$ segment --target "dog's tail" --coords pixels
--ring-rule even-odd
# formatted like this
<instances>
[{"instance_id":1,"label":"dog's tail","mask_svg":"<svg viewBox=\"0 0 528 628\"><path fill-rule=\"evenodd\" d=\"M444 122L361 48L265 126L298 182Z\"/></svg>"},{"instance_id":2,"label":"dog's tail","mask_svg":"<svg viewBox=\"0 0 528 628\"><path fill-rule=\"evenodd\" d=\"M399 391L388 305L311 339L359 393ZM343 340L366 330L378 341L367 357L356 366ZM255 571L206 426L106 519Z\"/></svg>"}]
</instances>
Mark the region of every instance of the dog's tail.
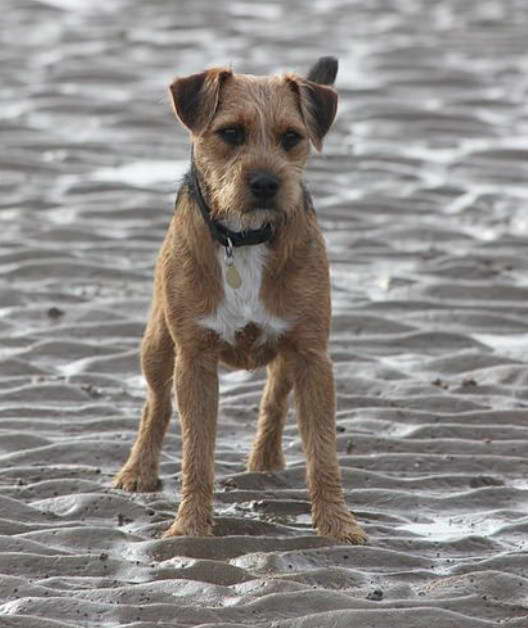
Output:
<instances>
[{"instance_id":1,"label":"dog's tail","mask_svg":"<svg viewBox=\"0 0 528 628\"><path fill-rule=\"evenodd\" d=\"M338 69L338 59L332 56L326 56L318 59L318 60L312 67L308 73L307 79L318 84L332 86L335 81Z\"/></svg>"}]
</instances>

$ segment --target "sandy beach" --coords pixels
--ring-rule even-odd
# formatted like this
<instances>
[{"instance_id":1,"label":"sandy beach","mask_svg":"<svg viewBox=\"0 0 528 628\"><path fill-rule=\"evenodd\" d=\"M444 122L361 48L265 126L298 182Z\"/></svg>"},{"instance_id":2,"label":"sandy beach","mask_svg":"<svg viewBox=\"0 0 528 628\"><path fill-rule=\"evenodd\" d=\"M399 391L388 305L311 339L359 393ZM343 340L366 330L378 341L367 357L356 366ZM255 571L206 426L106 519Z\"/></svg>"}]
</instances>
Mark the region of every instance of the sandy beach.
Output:
<instances>
[{"instance_id":1,"label":"sandy beach","mask_svg":"<svg viewBox=\"0 0 528 628\"><path fill-rule=\"evenodd\" d=\"M8 628L213 628L475 628L528 626L528 6L519 0L373 0L270 1L2 0L0 46L0 626ZM111 488L111 478L127 457L146 390L138 365L138 345L149 308L154 260L173 210L174 195L189 160L188 139L170 111L166 90L171 78L226 63L241 72L304 71L324 53L340 57L340 110L322 155L314 155L306 176L327 242L332 268L334 318L331 345L338 394L337 437L347 503L371 538L365 547L338 545L316 536L311 526L300 437L291 411L285 435L286 471L273 474L245 473L245 461L253 435L265 372L222 372L216 463L215 537L160 540L179 504L180 438L176 414L163 448L160 492L131 494Z\"/></svg>"}]
</instances>

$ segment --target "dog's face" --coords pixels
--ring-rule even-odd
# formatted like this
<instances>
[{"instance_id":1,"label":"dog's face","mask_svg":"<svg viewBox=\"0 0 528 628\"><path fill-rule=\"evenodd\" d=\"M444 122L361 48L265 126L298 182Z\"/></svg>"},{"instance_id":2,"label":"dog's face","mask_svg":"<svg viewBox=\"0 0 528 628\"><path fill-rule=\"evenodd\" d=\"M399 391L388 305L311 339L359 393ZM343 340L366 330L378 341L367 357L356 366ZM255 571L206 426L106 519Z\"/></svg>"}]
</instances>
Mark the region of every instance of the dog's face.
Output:
<instances>
[{"instance_id":1,"label":"dog's face","mask_svg":"<svg viewBox=\"0 0 528 628\"><path fill-rule=\"evenodd\" d=\"M333 78L314 74L315 65L310 75L314 75L314 81L292 75L259 77L250 75L233 74L230 70L218 68L176 80L170 87L176 115L192 134L194 160L200 174L200 180L214 216L235 230L257 228L266 223L287 219L289 213L303 203L302 175L310 150L310 142L320 151L323 138L333 122L337 105L337 95L331 87L319 83L333 82Z\"/></svg>"}]
</instances>

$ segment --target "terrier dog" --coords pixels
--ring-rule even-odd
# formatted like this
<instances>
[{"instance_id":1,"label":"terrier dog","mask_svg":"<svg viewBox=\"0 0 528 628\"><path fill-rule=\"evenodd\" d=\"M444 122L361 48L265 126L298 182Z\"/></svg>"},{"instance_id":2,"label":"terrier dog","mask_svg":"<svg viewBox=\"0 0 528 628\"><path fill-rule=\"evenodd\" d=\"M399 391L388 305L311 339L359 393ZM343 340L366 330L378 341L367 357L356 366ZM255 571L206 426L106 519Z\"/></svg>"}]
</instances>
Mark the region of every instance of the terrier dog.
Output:
<instances>
[{"instance_id":1,"label":"terrier dog","mask_svg":"<svg viewBox=\"0 0 528 628\"><path fill-rule=\"evenodd\" d=\"M248 370L267 365L268 377L260 407L257 433L246 468L253 472L269 472L283 469L282 433L287 413L289 393L293 388L305 455L313 523L319 534L341 542L362 543L367 538L345 505L336 450L335 421L335 394L332 364L327 351L331 317L329 270L325 246L310 197L302 179L311 144L320 152L323 140L335 117L338 97L332 86L337 72L337 59L323 56L304 78L295 74L264 76L236 74L226 68L215 68L176 80L169 87L175 114L191 134L192 150L191 168L178 192L175 211L157 262L152 308L141 348L142 367L149 389L136 440L124 465L113 481L115 487L133 491L155 491L158 487L159 460L162 441L171 416L171 394L174 387L181 424L182 444L182 477L181 500L176 518L164 537L211 535L215 440L218 405L218 364Z\"/></svg>"}]
</instances>

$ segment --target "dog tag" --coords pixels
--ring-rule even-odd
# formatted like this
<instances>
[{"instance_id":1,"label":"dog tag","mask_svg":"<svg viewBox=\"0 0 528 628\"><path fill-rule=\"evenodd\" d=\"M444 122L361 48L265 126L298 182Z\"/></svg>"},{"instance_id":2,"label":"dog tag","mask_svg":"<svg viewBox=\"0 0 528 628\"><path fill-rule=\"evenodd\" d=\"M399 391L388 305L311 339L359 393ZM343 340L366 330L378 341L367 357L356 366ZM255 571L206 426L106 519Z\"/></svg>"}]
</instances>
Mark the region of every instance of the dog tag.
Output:
<instances>
[{"instance_id":1,"label":"dog tag","mask_svg":"<svg viewBox=\"0 0 528 628\"><path fill-rule=\"evenodd\" d=\"M241 277L237 269L234 265L233 254L233 244L230 238L227 238L226 255L226 262L227 266L225 275L228 285L234 289L238 289L241 285L242 282Z\"/></svg>"},{"instance_id":2,"label":"dog tag","mask_svg":"<svg viewBox=\"0 0 528 628\"><path fill-rule=\"evenodd\" d=\"M229 264L226 269L226 280L230 287L234 289L238 289L241 285L242 282L241 277L237 269L234 264Z\"/></svg>"}]
</instances>

